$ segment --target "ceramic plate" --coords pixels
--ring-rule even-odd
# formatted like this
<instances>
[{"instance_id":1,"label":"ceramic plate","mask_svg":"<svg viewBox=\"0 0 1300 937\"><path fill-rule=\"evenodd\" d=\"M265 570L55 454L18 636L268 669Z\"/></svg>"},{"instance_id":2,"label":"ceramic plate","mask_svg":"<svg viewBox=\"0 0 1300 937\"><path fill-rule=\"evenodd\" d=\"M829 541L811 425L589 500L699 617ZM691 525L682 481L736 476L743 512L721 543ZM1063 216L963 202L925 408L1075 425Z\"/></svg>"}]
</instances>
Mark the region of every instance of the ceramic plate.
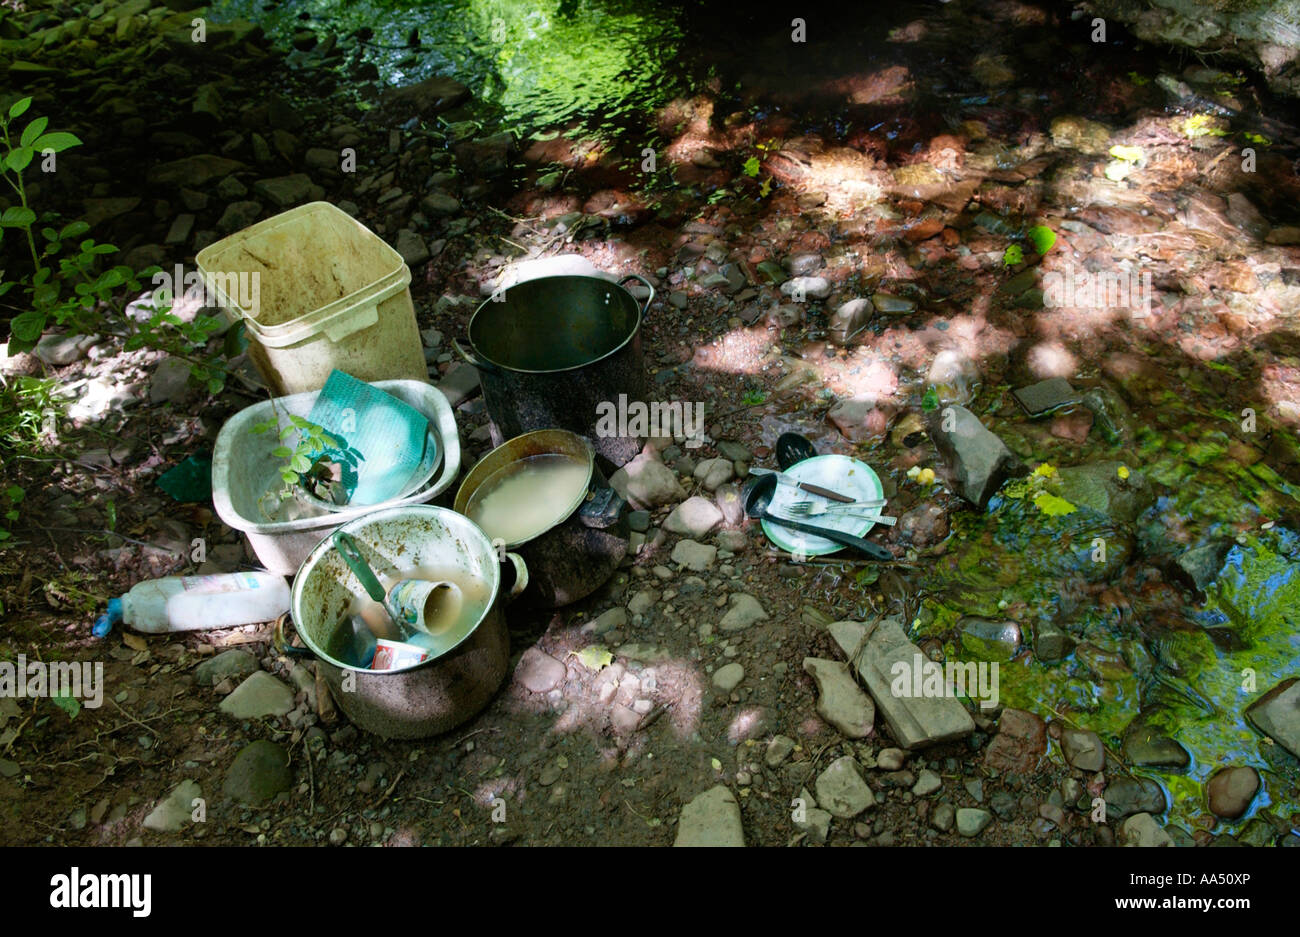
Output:
<instances>
[{"instance_id":1,"label":"ceramic plate","mask_svg":"<svg viewBox=\"0 0 1300 937\"><path fill-rule=\"evenodd\" d=\"M840 454L826 454L793 464L786 473L799 481L815 484L862 501L883 498L883 487L874 470L864 462ZM873 518L884 513L884 507L856 509L861 513L849 514L836 512L810 517L794 517L788 508L797 501L809 501L818 506L837 503L823 497L809 493L779 480L767 513L778 516L789 516L802 522L835 529L864 538L875 525ZM831 540L787 528L764 518L761 525L769 539L781 549L810 556L826 555L847 548Z\"/></svg>"}]
</instances>

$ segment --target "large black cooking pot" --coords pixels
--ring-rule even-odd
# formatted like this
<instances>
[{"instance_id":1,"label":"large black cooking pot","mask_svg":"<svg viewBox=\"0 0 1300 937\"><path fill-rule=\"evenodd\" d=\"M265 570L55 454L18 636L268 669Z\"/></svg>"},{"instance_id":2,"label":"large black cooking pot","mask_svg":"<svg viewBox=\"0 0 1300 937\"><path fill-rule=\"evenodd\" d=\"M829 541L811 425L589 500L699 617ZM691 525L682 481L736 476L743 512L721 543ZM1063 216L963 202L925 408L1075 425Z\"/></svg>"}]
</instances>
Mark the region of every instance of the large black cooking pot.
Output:
<instances>
[{"instance_id":1,"label":"large black cooking pot","mask_svg":"<svg viewBox=\"0 0 1300 937\"><path fill-rule=\"evenodd\" d=\"M542 277L513 285L483 303L471 318L466 341L452 340L458 352L479 370L487 410L493 424L493 444L499 446L506 440L537 429L562 428L592 439L598 454L615 466L622 466L640 451L640 441L634 437L597 435L598 404L618 405L622 394L629 404L645 400L645 379L640 331L641 321L654 295L654 288L640 275L629 275L616 283L597 277L575 276ZM621 284L635 278L650 291L643 307Z\"/></svg>"}]
</instances>

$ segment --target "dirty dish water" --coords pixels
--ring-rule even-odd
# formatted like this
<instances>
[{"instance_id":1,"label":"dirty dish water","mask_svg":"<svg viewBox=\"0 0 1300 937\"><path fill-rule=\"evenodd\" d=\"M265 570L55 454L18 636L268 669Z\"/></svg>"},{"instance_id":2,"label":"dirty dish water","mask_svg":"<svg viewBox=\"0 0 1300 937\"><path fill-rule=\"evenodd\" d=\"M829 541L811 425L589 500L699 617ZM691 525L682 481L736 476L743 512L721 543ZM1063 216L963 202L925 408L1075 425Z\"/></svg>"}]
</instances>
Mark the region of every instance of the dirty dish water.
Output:
<instances>
[{"instance_id":1,"label":"dirty dish water","mask_svg":"<svg viewBox=\"0 0 1300 937\"><path fill-rule=\"evenodd\" d=\"M574 503L589 481L590 465L561 453L545 453L505 465L486 480L474 493L466 506L465 514L494 541L498 539L508 545L523 543L543 533L562 521L572 512Z\"/></svg>"}]
</instances>

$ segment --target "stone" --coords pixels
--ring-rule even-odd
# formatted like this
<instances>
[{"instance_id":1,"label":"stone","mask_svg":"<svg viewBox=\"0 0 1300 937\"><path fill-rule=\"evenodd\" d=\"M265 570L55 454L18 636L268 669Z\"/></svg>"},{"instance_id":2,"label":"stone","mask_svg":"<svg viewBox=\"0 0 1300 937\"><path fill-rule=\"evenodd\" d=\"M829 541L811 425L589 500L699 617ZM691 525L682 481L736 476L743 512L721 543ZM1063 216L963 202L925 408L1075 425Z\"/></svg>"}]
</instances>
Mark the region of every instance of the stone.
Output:
<instances>
[{"instance_id":1,"label":"stone","mask_svg":"<svg viewBox=\"0 0 1300 937\"><path fill-rule=\"evenodd\" d=\"M830 296L831 290L831 284L826 278L817 276L798 276L784 282L779 289L784 295L791 296L797 303L806 299L824 299Z\"/></svg>"},{"instance_id":2,"label":"stone","mask_svg":"<svg viewBox=\"0 0 1300 937\"><path fill-rule=\"evenodd\" d=\"M951 831L955 822L955 809L951 804L945 803L940 803L931 813L931 824L935 829L945 833Z\"/></svg>"},{"instance_id":3,"label":"stone","mask_svg":"<svg viewBox=\"0 0 1300 937\"><path fill-rule=\"evenodd\" d=\"M1105 762L1105 750L1100 738L1095 732L1076 729L1064 729L1060 741L1065 760L1072 766L1086 772L1096 772L1103 769Z\"/></svg>"},{"instance_id":4,"label":"stone","mask_svg":"<svg viewBox=\"0 0 1300 937\"><path fill-rule=\"evenodd\" d=\"M223 713L240 720L287 715L294 707L294 694L291 688L270 674L259 670L248 677L231 693L223 699L219 707Z\"/></svg>"},{"instance_id":5,"label":"stone","mask_svg":"<svg viewBox=\"0 0 1300 937\"><path fill-rule=\"evenodd\" d=\"M191 107L192 113L205 116L218 123L222 118L223 102L218 89L215 83L206 83L197 88Z\"/></svg>"},{"instance_id":6,"label":"stone","mask_svg":"<svg viewBox=\"0 0 1300 937\"><path fill-rule=\"evenodd\" d=\"M832 342L839 345L846 345L867 326L874 311L874 307L870 299L856 298L840 305L832 315L829 322L829 336Z\"/></svg>"},{"instance_id":7,"label":"stone","mask_svg":"<svg viewBox=\"0 0 1300 937\"><path fill-rule=\"evenodd\" d=\"M628 621L628 613L626 609L616 607L608 610L592 621L587 627L596 635L603 635L613 630L625 628Z\"/></svg>"},{"instance_id":8,"label":"stone","mask_svg":"<svg viewBox=\"0 0 1300 937\"><path fill-rule=\"evenodd\" d=\"M662 595L658 590L646 589L636 593L628 604L627 609L631 615L644 615L660 601Z\"/></svg>"},{"instance_id":9,"label":"stone","mask_svg":"<svg viewBox=\"0 0 1300 937\"><path fill-rule=\"evenodd\" d=\"M1035 630L1035 642L1034 649L1036 657L1041 661L1048 662L1062 659L1068 655L1074 646L1074 642L1070 634L1054 623L1039 623Z\"/></svg>"},{"instance_id":10,"label":"stone","mask_svg":"<svg viewBox=\"0 0 1300 937\"><path fill-rule=\"evenodd\" d=\"M907 314L915 310L918 304L913 300L883 292L876 292L871 298L872 305L876 311L886 315L902 315Z\"/></svg>"},{"instance_id":11,"label":"stone","mask_svg":"<svg viewBox=\"0 0 1300 937\"><path fill-rule=\"evenodd\" d=\"M396 237L394 247L408 266L415 267L427 261L430 257L427 242L416 232L408 227L399 231Z\"/></svg>"},{"instance_id":12,"label":"stone","mask_svg":"<svg viewBox=\"0 0 1300 937\"><path fill-rule=\"evenodd\" d=\"M1055 377L1015 390L1013 395L1024 410L1032 417L1046 414L1063 407L1079 403L1081 394L1073 388L1066 378Z\"/></svg>"},{"instance_id":13,"label":"stone","mask_svg":"<svg viewBox=\"0 0 1300 937\"><path fill-rule=\"evenodd\" d=\"M986 428L975 414L964 407L955 405L931 411L929 418L929 433L955 482L957 493L981 510L985 508L989 499L1005 480L1023 469L1020 463L1000 439Z\"/></svg>"},{"instance_id":14,"label":"stone","mask_svg":"<svg viewBox=\"0 0 1300 937\"><path fill-rule=\"evenodd\" d=\"M741 813L736 798L726 786L718 785L694 798L682 807L674 847L740 847L745 845Z\"/></svg>"},{"instance_id":15,"label":"stone","mask_svg":"<svg viewBox=\"0 0 1300 937\"><path fill-rule=\"evenodd\" d=\"M906 751L896 748L884 748L876 756L877 767L881 770L888 771L896 771L902 769L908 756Z\"/></svg>"},{"instance_id":16,"label":"stone","mask_svg":"<svg viewBox=\"0 0 1300 937\"><path fill-rule=\"evenodd\" d=\"M723 523L723 514L711 500L698 495L692 497L675 507L663 524L664 530L694 539L703 538Z\"/></svg>"},{"instance_id":17,"label":"stone","mask_svg":"<svg viewBox=\"0 0 1300 937\"><path fill-rule=\"evenodd\" d=\"M184 213L176 216L170 226L163 242L169 246L177 246L185 244L193 231L196 220L196 215Z\"/></svg>"},{"instance_id":18,"label":"stone","mask_svg":"<svg viewBox=\"0 0 1300 937\"><path fill-rule=\"evenodd\" d=\"M1149 813L1139 813L1124 820L1120 828L1119 840L1123 846L1144 847L1172 847L1174 843L1173 839Z\"/></svg>"},{"instance_id":19,"label":"stone","mask_svg":"<svg viewBox=\"0 0 1300 937\"><path fill-rule=\"evenodd\" d=\"M716 443L716 448L721 456L733 462L748 462L752 460L753 456L752 452L746 447L738 443L730 441L723 440Z\"/></svg>"},{"instance_id":20,"label":"stone","mask_svg":"<svg viewBox=\"0 0 1300 937\"><path fill-rule=\"evenodd\" d=\"M852 756L842 756L828 766L816 779L815 790L818 805L839 819L850 819L857 816L867 809L876 806L875 796L862 776L860 766Z\"/></svg>"},{"instance_id":21,"label":"stone","mask_svg":"<svg viewBox=\"0 0 1300 937\"><path fill-rule=\"evenodd\" d=\"M310 177L302 172L285 176L261 180L254 184L253 191L261 197L269 201L278 208L283 210L323 196L323 191L313 183Z\"/></svg>"},{"instance_id":22,"label":"stone","mask_svg":"<svg viewBox=\"0 0 1300 937\"><path fill-rule=\"evenodd\" d=\"M1300 759L1300 678L1292 677L1280 683L1248 708L1246 715L1251 724L1295 756Z\"/></svg>"},{"instance_id":23,"label":"stone","mask_svg":"<svg viewBox=\"0 0 1300 937\"><path fill-rule=\"evenodd\" d=\"M33 354L44 363L51 366L65 366L81 359L98 340L98 336L70 334L43 335L32 350Z\"/></svg>"},{"instance_id":24,"label":"stone","mask_svg":"<svg viewBox=\"0 0 1300 937\"><path fill-rule=\"evenodd\" d=\"M958 808L955 816L957 832L965 838L973 838L977 836L991 823L993 818L991 812L978 808Z\"/></svg>"},{"instance_id":25,"label":"stone","mask_svg":"<svg viewBox=\"0 0 1300 937\"><path fill-rule=\"evenodd\" d=\"M895 526L899 543L920 548L931 546L942 542L948 535L950 528L947 512L939 504L928 502L916 506L900 516Z\"/></svg>"},{"instance_id":26,"label":"stone","mask_svg":"<svg viewBox=\"0 0 1300 937\"><path fill-rule=\"evenodd\" d=\"M643 452L613 473L610 479L611 486L635 508L649 510L667 503L682 501L687 496L674 472L660 460L657 451Z\"/></svg>"},{"instance_id":27,"label":"stone","mask_svg":"<svg viewBox=\"0 0 1300 937\"><path fill-rule=\"evenodd\" d=\"M1078 507L1085 507L1103 514L1113 522L1133 525L1139 515L1155 503L1155 493L1143 474L1117 461L1100 461L1079 466L1063 467L1047 480L1047 490Z\"/></svg>"},{"instance_id":28,"label":"stone","mask_svg":"<svg viewBox=\"0 0 1300 937\"><path fill-rule=\"evenodd\" d=\"M999 622L975 617L966 617L959 622L962 646L967 653L978 660L1006 662L1014 658L1020 648L1021 634L1018 624L1008 621Z\"/></svg>"},{"instance_id":29,"label":"stone","mask_svg":"<svg viewBox=\"0 0 1300 937\"><path fill-rule=\"evenodd\" d=\"M557 687L566 677L567 669L564 663L533 647L524 651L515 670L514 680L532 693L545 693Z\"/></svg>"},{"instance_id":30,"label":"stone","mask_svg":"<svg viewBox=\"0 0 1300 937\"><path fill-rule=\"evenodd\" d=\"M766 620L770 617L755 597L747 593L733 593L730 598L731 606L724 615L719 624L719 629L727 633L740 631L748 628L759 621Z\"/></svg>"},{"instance_id":31,"label":"stone","mask_svg":"<svg viewBox=\"0 0 1300 937\"><path fill-rule=\"evenodd\" d=\"M259 202L248 200L230 202L225 209L217 223L217 229L224 234L230 234L241 230L253 224L261 214L263 209Z\"/></svg>"},{"instance_id":32,"label":"stone","mask_svg":"<svg viewBox=\"0 0 1300 937\"><path fill-rule=\"evenodd\" d=\"M693 476L707 491L714 492L722 485L731 480L734 474L733 461L726 458L715 458L701 461L694 469Z\"/></svg>"},{"instance_id":33,"label":"stone","mask_svg":"<svg viewBox=\"0 0 1300 937\"><path fill-rule=\"evenodd\" d=\"M859 688L851 675L848 665L835 661L809 657L803 659L803 668L815 681L818 694L817 711L822 718L846 737L855 739L870 737L874 732L875 707L870 697Z\"/></svg>"},{"instance_id":34,"label":"stone","mask_svg":"<svg viewBox=\"0 0 1300 937\"><path fill-rule=\"evenodd\" d=\"M942 778L935 772L929 769L922 769L919 774L915 783L912 787L911 792L915 797L923 797L942 789Z\"/></svg>"},{"instance_id":35,"label":"stone","mask_svg":"<svg viewBox=\"0 0 1300 937\"><path fill-rule=\"evenodd\" d=\"M149 390L150 401L154 404L169 403L180 405L186 402L192 396L195 389L190 383L190 363L180 358L168 357L162 360L155 369L150 381Z\"/></svg>"},{"instance_id":36,"label":"stone","mask_svg":"<svg viewBox=\"0 0 1300 937\"><path fill-rule=\"evenodd\" d=\"M1060 148L1075 149L1089 155L1105 155L1109 149L1110 129L1104 124L1078 116L1068 115L1055 118L1050 125L1051 138L1054 145Z\"/></svg>"},{"instance_id":37,"label":"stone","mask_svg":"<svg viewBox=\"0 0 1300 937\"><path fill-rule=\"evenodd\" d=\"M1228 553L1233 545L1231 541L1218 541L1202 545L1183 552L1175 559L1175 577L1202 593L1216 580Z\"/></svg>"},{"instance_id":38,"label":"stone","mask_svg":"<svg viewBox=\"0 0 1300 937\"><path fill-rule=\"evenodd\" d=\"M138 197L107 197L105 198L90 198L83 200L84 211L83 220L93 228L105 222L130 212L140 205L142 199Z\"/></svg>"},{"instance_id":39,"label":"stone","mask_svg":"<svg viewBox=\"0 0 1300 937\"><path fill-rule=\"evenodd\" d=\"M671 560L695 572L701 572L712 568L716 560L717 550L716 546L702 544L696 541L684 538L675 545L671 554Z\"/></svg>"},{"instance_id":40,"label":"stone","mask_svg":"<svg viewBox=\"0 0 1300 937\"><path fill-rule=\"evenodd\" d=\"M941 407L953 404L966 405L972 400L980 375L977 365L961 351L954 349L944 349L939 352L932 363L927 376L927 384L934 389Z\"/></svg>"},{"instance_id":41,"label":"stone","mask_svg":"<svg viewBox=\"0 0 1300 937\"><path fill-rule=\"evenodd\" d=\"M1004 709L999 720L998 731L985 750L984 761L985 766L1003 775L1013 775L1028 776L1035 770L1047 748L1047 738L1046 725L1042 719L1030 712L1009 708Z\"/></svg>"},{"instance_id":42,"label":"stone","mask_svg":"<svg viewBox=\"0 0 1300 937\"><path fill-rule=\"evenodd\" d=\"M240 680L259 670L258 659L246 651L238 649L229 649L202 662L194 671L194 679L197 686L211 686L227 677Z\"/></svg>"},{"instance_id":43,"label":"stone","mask_svg":"<svg viewBox=\"0 0 1300 937\"><path fill-rule=\"evenodd\" d=\"M155 166L148 174L148 183L155 186L174 186L201 187L212 181L226 177L233 173L249 169L247 165L238 161L210 154L201 154L187 157Z\"/></svg>"},{"instance_id":44,"label":"stone","mask_svg":"<svg viewBox=\"0 0 1300 937\"><path fill-rule=\"evenodd\" d=\"M244 747L236 756L226 774L223 789L226 796L238 802L252 806L264 805L292 786L292 772L289 766L289 755L282 746L267 740L257 740Z\"/></svg>"},{"instance_id":45,"label":"stone","mask_svg":"<svg viewBox=\"0 0 1300 937\"><path fill-rule=\"evenodd\" d=\"M420 204L422 209L434 216L446 216L458 213L461 208L460 202L451 196L441 192L432 192L421 199Z\"/></svg>"},{"instance_id":46,"label":"stone","mask_svg":"<svg viewBox=\"0 0 1300 937\"><path fill-rule=\"evenodd\" d=\"M1221 769L1212 776L1207 785L1208 804L1212 813L1225 819L1237 819L1244 815L1260 789L1261 783L1259 774L1254 768L1246 766L1234 766Z\"/></svg>"},{"instance_id":47,"label":"stone","mask_svg":"<svg viewBox=\"0 0 1300 937\"><path fill-rule=\"evenodd\" d=\"M1182 745L1159 730L1145 724L1139 719L1125 731L1124 752L1126 758L1132 765L1142 767L1159 767L1182 771L1190 765L1190 755Z\"/></svg>"},{"instance_id":48,"label":"stone","mask_svg":"<svg viewBox=\"0 0 1300 937\"><path fill-rule=\"evenodd\" d=\"M876 398L869 396L859 396L851 398L837 400L825 417L849 442L860 443L872 439L882 438L887 431L889 419L887 413L876 406Z\"/></svg>"},{"instance_id":49,"label":"stone","mask_svg":"<svg viewBox=\"0 0 1300 937\"><path fill-rule=\"evenodd\" d=\"M159 801L143 822L145 829L161 832L178 832L192 822L193 808L192 803L196 798L201 799L203 795L199 784L191 779L186 779L176 786L167 797Z\"/></svg>"},{"instance_id":50,"label":"stone","mask_svg":"<svg viewBox=\"0 0 1300 937\"><path fill-rule=\"evenodd\" d=\"M975 730L974 720L961 703L948 695L933 697L896 694L891 690L896 680L895 665L900 663L908 674L926 659L918 647L908 640L900 624L891 618L872 624L848 621L834 622L827 627L831 635L847 658L857 662L858 674L895 740L904 748L909 750L965 737Z\"/></svg>"},{"instance_id":51,"label":"stone","mask_svg":"<svg viewBox=\"0 0 1300 937\"><path fill-rule=\"evenodd\" d=\"M717 670L713 675L712 679L713 685L725 694L728 694L737 687L744 677L744 669L741 664L733 662L725 665Z\"/></svg>"},{"instance_id":52,"label":"stone","mask_svg":"<svg viewBox=\"0 0 1300 937\"><path fill-rule=\"evenodd\" d=\"M801 813L802 819L796 818L793 823L797 829L806 834L809 841L819 845L824 845L828 837L830 827L833 817L829 811L816 807L808 807Z\"/></svg>"},{"instance_id":53,"label":"stone","mask_svg":"<svg viewBox=\"0 0 1300 937\"><path fill-rule=\"evenodd\" d=\"M787 759L794 750L796 744L793 739L783 735L776 735L769 741L765 755L765 763L768 768L777 768Z\"/></svg>"},{"instance_id":54,"label":"stone","mask_svg":"<svg viewBox=\"0 0 1300 937\"><path fill-rule=\"evenodd\" d=\"M383 107L403 119L413 116L427 117L455 107L470 97L470 91L466 85L444 76L436 76L405 87L391 89L385 92L382 98Z\"/></svg>"},{"instance_id":55,"label":"stone","mask_svg":"<svg viewBox=\"0 0 1300 937\"><path fill-rule=\"evenodd\" d=\"M1108 816L1117 819L1140 813L1163 814L1168 806L1166 796L1158 783L1151 779L1122 776L1109 781L1103 793Z\"/></svg>"}]
</instances>

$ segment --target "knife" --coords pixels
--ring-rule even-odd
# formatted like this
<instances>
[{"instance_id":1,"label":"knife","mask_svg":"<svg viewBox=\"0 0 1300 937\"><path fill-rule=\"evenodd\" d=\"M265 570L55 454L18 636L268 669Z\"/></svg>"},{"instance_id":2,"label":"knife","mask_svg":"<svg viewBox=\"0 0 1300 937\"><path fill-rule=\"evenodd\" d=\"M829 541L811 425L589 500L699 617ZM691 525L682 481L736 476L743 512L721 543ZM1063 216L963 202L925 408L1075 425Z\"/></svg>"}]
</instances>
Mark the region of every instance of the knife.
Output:
<instances>
[{"instance_id":1,"label":"knife","mask_svg":"<svg viewBox=\"0 0 1300 937\"><path fill-rule=\"evenodd\" d=\"M771 469L751 466L750 473L774 475L778 480L794 486L804 491L842 503L853 503L856 499L813 484L803 482L783 472Z\"/></svg>"}]
</instances>

